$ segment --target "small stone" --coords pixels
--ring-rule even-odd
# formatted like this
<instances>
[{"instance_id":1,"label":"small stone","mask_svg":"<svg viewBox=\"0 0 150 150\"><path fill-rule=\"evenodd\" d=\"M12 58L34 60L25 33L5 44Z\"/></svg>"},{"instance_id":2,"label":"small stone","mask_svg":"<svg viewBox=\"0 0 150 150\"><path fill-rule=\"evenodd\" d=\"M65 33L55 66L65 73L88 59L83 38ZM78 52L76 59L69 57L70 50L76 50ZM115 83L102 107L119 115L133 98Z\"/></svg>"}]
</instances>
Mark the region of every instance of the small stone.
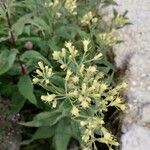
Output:
<instances>
[{"instance_id":1,"label":"small stone","mask_svg":"<svg viewBox=\"0 0 150 150\"><path fill-rule=\"evenodd\" d=\"M146 74L142 74L141 77L146 77Z\"/></svg>"},{"instance_id":2,"label":"small stone","mask_svg":"<svg viewBox=\"0 0 150 150\"><path fill-rule=\"evenodd\" d=\"M148 85L147 90L150 91L150 86L149 87Z\"/></svg>"},{"instance_id":3,"label":"small stone","mask_svg":"<svg viewBox=\"0 0 150 150\"><path fill-rule=\"evenodd\" d=\"M134 81L132 81L132 85L136 86L134 85L138 84Z\"/></svg>"},{"instance_id":4,"label":"small stone","mask_svg":"<svg viewBox=\"0 0 150 150\"><path fill-rule=\"evenodd\" d=\"M143 108L141 121L144 123L150 123L150 104L143 107Z\"/></svg>"}]
</instances>

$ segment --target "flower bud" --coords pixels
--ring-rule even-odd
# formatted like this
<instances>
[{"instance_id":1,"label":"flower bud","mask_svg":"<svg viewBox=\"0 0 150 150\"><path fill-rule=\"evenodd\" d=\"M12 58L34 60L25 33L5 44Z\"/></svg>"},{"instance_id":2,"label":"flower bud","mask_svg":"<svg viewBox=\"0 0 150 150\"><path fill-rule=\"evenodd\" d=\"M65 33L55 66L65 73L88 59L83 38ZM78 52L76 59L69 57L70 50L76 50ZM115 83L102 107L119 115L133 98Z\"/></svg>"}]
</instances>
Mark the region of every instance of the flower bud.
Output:
<instances>
[{"instance_id":1,"label":"flower bud","mask_svg":"<svg viewBox=\"0 0 150 150\"><path fill-rule=\"evenodd\" d=\"M24 47L29 50L33 48L33 43L30 41L29 41L25 43Z\"/></svg>"}]
</instances>

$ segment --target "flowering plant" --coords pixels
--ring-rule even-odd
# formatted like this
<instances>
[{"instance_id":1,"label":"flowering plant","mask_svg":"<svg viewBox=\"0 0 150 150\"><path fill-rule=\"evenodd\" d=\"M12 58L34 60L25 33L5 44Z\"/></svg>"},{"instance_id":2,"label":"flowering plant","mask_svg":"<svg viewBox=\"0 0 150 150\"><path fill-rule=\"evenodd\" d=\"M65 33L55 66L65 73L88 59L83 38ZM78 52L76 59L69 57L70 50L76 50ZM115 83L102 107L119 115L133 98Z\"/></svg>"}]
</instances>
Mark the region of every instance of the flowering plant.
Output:
<instances>
[{"instance_id":1,"label":"flowering plant","mask_svg":"<svg viewBox=\"0 0 150 150\"><path fill-rule=\"evenodd\" d=\"M41 143L49 144L50 149L63 150L69 149L70 142L75 140L79 142L79 147L83 149L98 149L98 144L103 143L107 145L109 149L118 145L116 138L107 127L106 116L111 108L124 111L126 107L123 102L120 92L125 86L125 84L119 84L115 82L114 77L116 70L114 65L110 59L112 57L111 52L112 48L122 40L119 36L118 30L129 23L125 13L120 15L116 10L106 14L107 7L116 5L115 0L4 0L0 0L0 53L0 95L5 99L10 99L11 105L8 109L10 114L16 113L21 115L21 123L16 122L23 131L22 134L23 140L21 144L23 148L30 149L43 148ZM33 127L38 127L35 133ZM31 127L30 129L24 126Z\"/></svg>"},{"instance_id":2,"label":"flowering plant","mask_svg":"<svg viewBox=\"0 0 150 150\"><path fill-rule=\"evenodd\" d=\"M98 61L103 57L101 52L97 52L94 56L90 56L91 51L90 40L82 40L83 47L79 50L81 51L77 50L71 41L65 43L65 48L63 48L59 51L54 51L52 55L54 60L55 60L60 64L60 68L64 74L60 75L52 68L48 66L44 66L42 62L38 62L38 68L36 71L36 75L33 79L33 83L38 84L47 90L49 92L45 95L41 96L42 101L49 104L52 109L61 113L61 119L65 118L76 123L80 131L80 133L82 148L89 150L93 148L97 150L95 142L98 141L107 144L110 149L112 145L118 146L118 143L114 137L105 127L104 117L104 113L107 112L109 107L116 107L124 111L125 110L125 106L119 93L124 87L125 89L126 84L122 84L115 87L109 86L105 80L104 82L105 74L100 71L96 63ZM58 78L62 84L58 86L58 81L52 79ZM97 139L95 136L95 134L99 135Z\"/></svg>"}]
</instances>

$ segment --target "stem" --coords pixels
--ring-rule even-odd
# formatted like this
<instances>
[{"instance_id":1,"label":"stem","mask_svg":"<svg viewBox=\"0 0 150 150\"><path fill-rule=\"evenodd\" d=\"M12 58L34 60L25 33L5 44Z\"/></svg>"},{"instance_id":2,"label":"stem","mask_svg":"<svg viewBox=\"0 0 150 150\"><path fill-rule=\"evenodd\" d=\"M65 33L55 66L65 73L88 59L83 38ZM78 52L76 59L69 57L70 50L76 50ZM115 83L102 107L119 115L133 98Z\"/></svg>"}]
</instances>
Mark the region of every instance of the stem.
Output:
<instances>
[{"instance_id":1,"label":"stem","mask_svg":"<svg viewBox=\"0 0 150 150\"><path fill-rule=\"evenodd\" d=\"M6 4L3 2L2 4L3 6L6 11L6 19L8 27L10 31L11 41L14 46L16 45L15 37L11 29L12 29L11 20L10 22L10 17Z\"/></svg>"},{"instance_id":2,"label":"stem","mask_svg":"<svg viewBox=\"0 0 150 150\"><path fill-rule=\"evenodd\" d=\"M84 53L81 60L80 65L82 64L85 58L86 54L86 52L84 52Z\"/></svg>"}]
</instances>

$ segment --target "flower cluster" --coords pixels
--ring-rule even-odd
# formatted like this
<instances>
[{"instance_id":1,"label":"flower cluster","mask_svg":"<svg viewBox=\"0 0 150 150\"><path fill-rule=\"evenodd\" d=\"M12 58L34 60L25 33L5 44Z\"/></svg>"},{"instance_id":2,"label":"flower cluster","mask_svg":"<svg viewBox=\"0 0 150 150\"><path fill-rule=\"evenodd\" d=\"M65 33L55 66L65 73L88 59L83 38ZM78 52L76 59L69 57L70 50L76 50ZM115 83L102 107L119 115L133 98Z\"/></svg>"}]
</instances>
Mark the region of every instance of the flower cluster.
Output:
<instances>
[{"instance_id":1,"label":"flower cluster","mask_svg":"<svg viewBox=\"0 0 150 150\"><path fill-rule=\"evenodd\" d=\"M41 98L42 100L50 105L52 104L52 107L55 108L56 108L57 104L57 102L56 95L54 94L49 94L49 93L46 95L42 95Z\"/></svg>"},{"instance_id":2,"label":"flower cluster","mask_svg":"<svg viewBox=\"0 0 150 150\"><path fill-rule=\"evenodd\" d=\"M125 24L129 23L127 18L126 18L122 15L117 15L115 19L114 20L114 26L118 28L119 26L119 28L124 26Z\"/></svg>"},{"instance_id":3,"label":"flower cluster","mask_svg":"<svg viewBox=\"0 0 150 150\"><path fill-rule=\"evenodd\" d=\"M94 17L93 13L90 11L84 15L81 19L81 23L83 26L87 26L88 24L88 26L92 24L92 23L96 23L98 20L98 18Z\"/></svg>"},{"instance_id":4,"label":"flower cluster","mask_svg":"<svg viewBox=\"0 0 150 150\"><path fill-rule=\"evenodd\" d=\"M83 134L82 138L83 142L88 143L88 142L91 138L95 138L94 135L94 130L100 128L101 128L104 123L103 118L97 117L91 117L93 118L89 118L80 122L81 127L84 128L83 133L81 134Z\"/></svg>"},{"instance_id":5,"label":"flower cluster","mask_svg":"<svg viewBox=\"0 0 150 150\"><path fill-rule=\"evenodd\" d=\"M101 130L103 136L97 140L99 140L99 141L106 144L106 146L107 144L110 149L111 150L111 145L118 146L119 144L116 140L115 138L106 128L102 127Z\"/></svg>"},{"instance_id":6,"label":"flower cluster","mask_svg":"<svg viewBox=\"0 0 150 150\"><path fill-rule=\"evenodd\" d=\"M56 91L53 93L41 96L42 100L50 105L54 108L58 108L58 100L62 100L65 99L69 100L71 104L70 115L71 118L80 122L80 125L82 129L82 139L84 148L91 149L92 143L96 141L102 142L108 145L108 146L113 145L117 146L118 144L115 139L113 135L112 135L105 129L104 124L103 113L108 111L108 107L117 107L118 109L125 110L126 107L123 102L119 94L119 91L126 87L126 84L121 84L113 88L107 85L103 80L105 73L100 72L96 64L95 65L93 61L101 59L103 53L99 52L93 56L89 56L90 50L90 40L86 39L82 40L83 47L81 51L77 50L71 41L65 43L65 47L58 51L54 51L52 55L54 60L55 60L59 63L61 68L65 74L62 78L63 78L65 84L63 87L64 93L60 93L55 86L56 85L51 84L51 80L50 79L52 75L55 76L55 73L52 73L52 67L44 66L42 62L38 63L40 69L36 69L37 76L33 80L34 83L50 85L55 88ZM107 34L102 36L109 41L110 39ZM95 132L98 132L100 136L99 138L95 138ZM92 114L88 115L84 112L89 112Z\"/></svg>"},{"instance_id":7,"label":"flower cluster","mask_svg":"<svg viewBox=\"0 0 150 150\"><path fill-rule=\"evenodd\" d=\"M96 140L102 143L104 143L108 145L108 147L112 148L111 147L111 145L118 146L119 144L116 140L114 136L104 127L103 128L104 123L103 118L97 117L92 117L94 118L90 118L80 122L81 127L83 128L83 133L81 134L83 134L82 138L84 145L83 147L86 149L92 149L92 146L89 141L94 141L95 139L95 135L94 137L95 130L100 133L101 137L97 138Z\"/></svg>"},{"instance_id":8,"label":"flower cluster","mask_svg":"<svg viewBox=\"0 0 150 150\"><path fill-rule=\"evenodd\" d=\"M66 0L65 3L64 7L65 7L70 14L76 15L78 13L76 12L77 6L77 0Z\"/></svg>"},{"instance_id":9,"label":"flower cluster","mask_svg":"<svg viewBox=\"0 0 150 150\"><path fill-rule=\"evenodd\" d=\"M99 42L101 46L102 46L109 47L107 46L111 47L115 45L117 41L116 35L115 37L113 30L112 32L108 33L100 33L97 38L98 42L98 44Z\"/></svg>"},{"instance_id":10,"label":"flower cluster","mask_svg":"<svg viewBox=\"0 0 150 150\"><path fill-rule=\"evenodd\" d=\"M49 8L50 7L54 7L58 5L59 4L59 0L54 0L53 2L49 1L51 2L45 2L45 7Z\"/></svg>"},{"instance_id":11,"label":"flower cluster","mask_svg":"<svg viewBox=\"0 0 150 150\"><path fill-rule=\"evenodd\" d=\"M53 73L52 72L52 68L47 66L44 66L42 62L38 62L38 68L36 70L36 75L37 73L36 77L33 78L33 83L35 84L39 83L40 84L48 84L49 83L49 79L52 77Z\"/></svg>"}]
</instances>

